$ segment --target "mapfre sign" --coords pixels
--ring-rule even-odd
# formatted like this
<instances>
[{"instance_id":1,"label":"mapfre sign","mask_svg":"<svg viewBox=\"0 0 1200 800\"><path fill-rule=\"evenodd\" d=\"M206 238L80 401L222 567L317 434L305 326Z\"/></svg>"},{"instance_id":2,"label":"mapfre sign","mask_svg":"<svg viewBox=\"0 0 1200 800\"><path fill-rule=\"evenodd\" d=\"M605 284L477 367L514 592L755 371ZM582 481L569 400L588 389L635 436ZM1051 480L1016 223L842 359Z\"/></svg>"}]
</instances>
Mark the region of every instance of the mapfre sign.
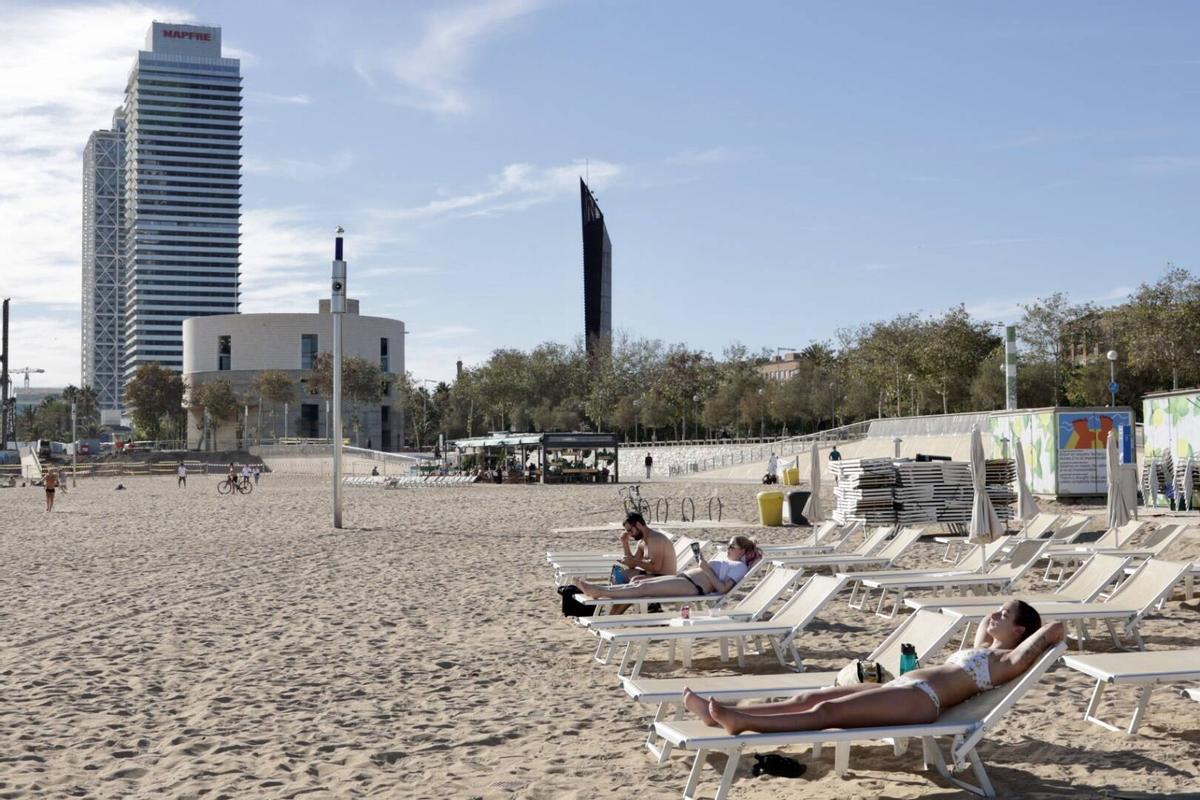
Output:
<instances>
[{"instance_id":1,"label":"mapfre sign","mask_svg":"<svg viewBox=\"0 0 1200 800\"><path fill-rule=\"evenodd\" d=\"M163 38L174 39L182 39L209 42L212 42L212 34L207 32L163 29L162 34Z\"/></svg>"}]
</instances>

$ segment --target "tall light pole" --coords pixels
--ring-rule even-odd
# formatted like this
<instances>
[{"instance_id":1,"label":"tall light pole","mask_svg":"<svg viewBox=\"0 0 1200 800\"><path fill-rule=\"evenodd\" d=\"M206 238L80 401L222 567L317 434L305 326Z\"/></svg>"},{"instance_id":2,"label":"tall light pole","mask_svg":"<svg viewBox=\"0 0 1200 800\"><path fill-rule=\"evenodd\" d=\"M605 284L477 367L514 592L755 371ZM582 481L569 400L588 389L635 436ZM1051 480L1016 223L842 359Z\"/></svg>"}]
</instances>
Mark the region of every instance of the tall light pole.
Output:
<instances>
[{"instance_id":1,"label":"tall light pole","mask_svg":"<svg viewBox=\"0 0 1200 800\"><path fill-rule=\"evenodd\" d=\"M346 264L343 258L343 228L338 226L335 236L335 257L332 264L331 299L333 364L332 369L333 439L333 491L334 505L333 526L338 529L342 528L342 326L346 306Z\"/></svg>"},{"instance_id":2,"label":"tall light pole","mask_svg":"<svg viewBox=\"0 0 1200 800\"><path fill-rule=\"evenodd\" d=\"M1110 405L1115 407L1115 396L1119 387L1115 380L1115 363L1118 357L1117 351L1113 350L1109 350L1106 355L1110 366L1110 382L1108 387L1110 395Z\"/></svg>"},{"instance_id":3,"label":"tall light pole","mask_svg":"<svg viewBox=\"0 0 1200 800\"><path fill-rule=\"evenodd\" d=\"M765 438L765 410L764 406L765 402L764 398L765 392L765 388L760 388L756 391L759 397L760 415L760 439Z\"/></svg>"},{"instance_id":4,"label":"tall light pole","mask_svg":"<svg viewBox=\"0 0 1200 800\"><path fill-rule=\"evenodd\" d=\"M77 462L77 457L79 446L79 442L77 434L77 410L76 401L72 399L71 408L72 434L73 443L72 454L72 488L76 488Z\"/></svg>"},{"instance_id":5,"label":"tall light pole","mask_svg":"<svg viewBox=\"0 0 1200 800\"><path fill-rule=\"evenodd\" d=\"M692 398L694 404L696 408L696 419L695 424L694 437L698 438L698 434L700 426L700 420L699 405L701 398L699 394L694 394Z\"/></svg>"}]
</instances>

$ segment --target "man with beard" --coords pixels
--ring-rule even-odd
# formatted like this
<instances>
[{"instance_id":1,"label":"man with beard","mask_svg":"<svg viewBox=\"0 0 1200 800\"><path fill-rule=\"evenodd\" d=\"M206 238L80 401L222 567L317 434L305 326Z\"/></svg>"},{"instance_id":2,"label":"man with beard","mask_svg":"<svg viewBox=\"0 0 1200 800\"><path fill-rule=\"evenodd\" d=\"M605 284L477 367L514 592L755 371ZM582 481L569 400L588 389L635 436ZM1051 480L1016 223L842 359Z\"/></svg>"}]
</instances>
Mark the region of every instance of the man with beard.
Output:
<instances>
[{"instance_id":1,"label":"man with beard","mask_svg":"<svg viewBox=\"0 0 1200 800\"><path fill-rule=\"evenodd\" d=\"M671 541L666 535L647 526L643 516L639 513L633 512L628 514L623 523L624 530L620 538L624 556L621 560L623 567L622 571L627 582L638 576L647 576L675 575L677 567L674 549ZM631 540L637 544L631 549Z\"/></svg>"}]
</instances>

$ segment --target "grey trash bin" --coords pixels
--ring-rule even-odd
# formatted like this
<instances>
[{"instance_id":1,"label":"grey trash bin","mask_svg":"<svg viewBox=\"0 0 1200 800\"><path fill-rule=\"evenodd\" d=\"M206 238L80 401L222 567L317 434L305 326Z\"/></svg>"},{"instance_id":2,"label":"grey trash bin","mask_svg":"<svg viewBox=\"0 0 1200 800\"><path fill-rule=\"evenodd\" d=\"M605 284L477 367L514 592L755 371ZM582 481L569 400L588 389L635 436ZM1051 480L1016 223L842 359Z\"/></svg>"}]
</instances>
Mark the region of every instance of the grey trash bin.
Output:
<instances>
[{"instance_id":1,"label":"grey trash bin","mask_svg":"<svg viewBox=\"0 0 1200 800\"><path fill-rule=\"evenodd\" d=\"M805 490L794 490L787 493L784 506L785 514L785 521L789 522L794 525L809 525L810 523L804 515L804 511L812 492Z\"/></svg>"}]
</instances>

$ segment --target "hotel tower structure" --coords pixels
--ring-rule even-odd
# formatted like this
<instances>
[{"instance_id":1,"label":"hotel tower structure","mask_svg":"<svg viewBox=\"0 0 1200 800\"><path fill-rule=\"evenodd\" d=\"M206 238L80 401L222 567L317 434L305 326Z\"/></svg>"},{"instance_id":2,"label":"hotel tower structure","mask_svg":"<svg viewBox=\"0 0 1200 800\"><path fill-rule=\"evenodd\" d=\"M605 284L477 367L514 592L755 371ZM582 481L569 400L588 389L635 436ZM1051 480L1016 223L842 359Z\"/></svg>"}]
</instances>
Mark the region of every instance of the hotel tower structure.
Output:
<instances>
[{"instance_id":1,"label":"hotel tower structure","mask_svg":"<svg viewBox=\"0 0 1200 800\"><path fill-rule=\"evenodd\" d=\"M102 413L116 411L121 407L124 330L123 202L125 133L123 113L119 108L114 115L111 129L92 132L84 151L83 184L82 254L83 264L81 354L82 384L96 389L98 406Z\"/></svg>"},{"instance_id":2,"label":"hotel tower structure","mask_svg":"<svg viewBox=\"0 0 1200 800\"><path fill-rule=\"evenodd\" d=\"M120 242L123 288L119 295L123 315L121 379L128 379L141 364L155 362L181 372L183 364L182 320L191 317L236 313L239 309L240 256L239 247L242 88L239 60L221 56L221 30L217 27L154 22L129 76L121 115L124 121L122 237ZM99 303L100 282L88 283L87 243L99 230L85 211L85 293L83 313L85 364L99 356L100 337L88 338L88 331L98 325L97 315L110 306ZM93 376L99 391L100 373L84 371L84 381ZM85 175L85 210L88 198L88 180Z\"/></svg>"}]
</instances>

